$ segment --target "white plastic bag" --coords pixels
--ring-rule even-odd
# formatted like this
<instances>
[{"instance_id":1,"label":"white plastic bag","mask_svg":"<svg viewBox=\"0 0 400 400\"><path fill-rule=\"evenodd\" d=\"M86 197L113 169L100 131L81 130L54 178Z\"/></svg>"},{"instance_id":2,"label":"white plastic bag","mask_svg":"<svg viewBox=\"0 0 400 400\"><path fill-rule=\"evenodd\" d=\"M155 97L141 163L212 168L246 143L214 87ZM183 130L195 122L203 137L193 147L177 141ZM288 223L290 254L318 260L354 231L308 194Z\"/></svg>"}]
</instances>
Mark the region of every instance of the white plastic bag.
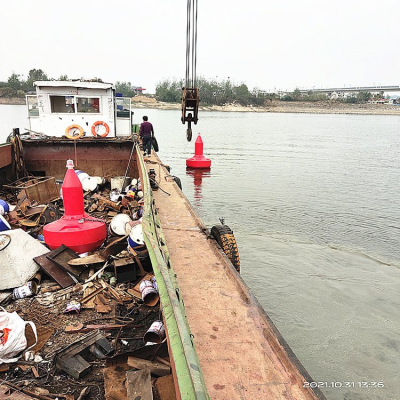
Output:
<instances>
[{"instance_id":1,"label":"white plastic bag","mask_svg":"<svg viewBox=\"0 0 400 400\"><path fill-rule=\"evenodd\" d=\"M0 308L4 311L0 311L0 334L0 364L15 362L21 357L22 353L27 347L27 340L25 334L25 328L28 323L31 326L35 336L35 342L30 348L36 345L37 341L37 332L35 324L32 322L25 322L16 312L10 313L6 312L3 308Z\"/></svg>"}]
</instances>

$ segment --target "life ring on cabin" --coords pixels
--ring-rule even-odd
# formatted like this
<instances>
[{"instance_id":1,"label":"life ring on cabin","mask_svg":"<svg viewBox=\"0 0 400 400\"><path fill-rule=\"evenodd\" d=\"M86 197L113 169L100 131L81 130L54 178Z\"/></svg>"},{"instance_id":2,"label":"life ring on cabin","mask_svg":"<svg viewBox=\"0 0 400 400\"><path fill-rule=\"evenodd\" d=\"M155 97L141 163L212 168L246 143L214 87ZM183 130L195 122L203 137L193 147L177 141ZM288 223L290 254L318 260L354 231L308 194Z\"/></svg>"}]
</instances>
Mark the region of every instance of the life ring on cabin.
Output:
<instances>
[{"instance_id":1,"label":"life ring on cabin","mask_svg":"<svg viewBox=\"0 0 400 400\"><path fill-rule=\"evenodd\" d=\"M102 121L96 121L92 126L91 131L93 135L93 136L98 137L98 136L102 137L106 137L109 133L110 131L109 127L107 123ZM101 134L101 135L96 132L96 127L98 126L100 125L104 126L105 130L106 130L105 133Z\"/></svg>"},{"instance_id":2,"label":"life ring on cabin","mask_svg":"<svg viewBox=\"0 0 400 400\"><path fill-rule=\"evenodd\" d=\"M65 131L65 134L67 138L74 140L76 140L80 138L84 135L84 131L82 127L78 125L72 125L68 127L67 127ZM78 129L79 133L77 135L77 131Z\"/></svg>"}]
</instances>

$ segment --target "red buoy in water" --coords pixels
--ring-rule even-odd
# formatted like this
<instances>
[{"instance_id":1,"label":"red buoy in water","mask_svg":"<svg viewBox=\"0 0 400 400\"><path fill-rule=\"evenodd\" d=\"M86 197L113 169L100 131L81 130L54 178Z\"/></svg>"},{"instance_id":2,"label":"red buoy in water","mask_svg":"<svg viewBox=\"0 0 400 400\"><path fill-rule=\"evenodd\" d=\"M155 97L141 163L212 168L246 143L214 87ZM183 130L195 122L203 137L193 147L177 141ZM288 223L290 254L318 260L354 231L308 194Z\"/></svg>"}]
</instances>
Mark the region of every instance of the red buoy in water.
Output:
<instances>
[{"instance_id":1,"label":"red buoy in water","mask_svg":"<svg viewBox=\"0 0 400 400\"><path fill-rule=\"evenodd\" d=\"M195 143L195 155L192 157L186 160L186 166L192 168L210 168L211 164L211 160L203 156L203 142L199 133Z\"/></svg>"},{"instance_id":2,"label":"red buoy in water","mask_svg":"<svg viewBox=\"0 0 400 400\"><path fill-rule=\"evenodd\" d=\"M104 222L93 220L89 215L84 212L84 205L82 185L73 168L74 165L72 160L67 160L67 170L62 187L62 194L64 206L64 216L60 219L44 226L43 231L45 243L52 250L58 248L63 244L78 253L83 253L96 250L103 243L107 236L106 224Z\"/></svg>"}]
</instances>

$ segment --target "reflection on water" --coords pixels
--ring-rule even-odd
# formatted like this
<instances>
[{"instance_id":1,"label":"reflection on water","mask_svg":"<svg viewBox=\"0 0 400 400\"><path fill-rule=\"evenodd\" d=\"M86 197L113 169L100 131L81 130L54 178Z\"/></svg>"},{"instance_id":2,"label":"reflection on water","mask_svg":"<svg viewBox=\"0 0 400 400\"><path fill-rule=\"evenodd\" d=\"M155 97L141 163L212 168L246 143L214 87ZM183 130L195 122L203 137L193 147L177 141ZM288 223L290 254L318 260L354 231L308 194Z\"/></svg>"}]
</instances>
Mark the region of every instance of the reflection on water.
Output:
<instances>
[{"instance_id":1,"label":"reflection on water","mask_svg":"<svg viewBox=\"0 0 400 400\"><path fill-rule=\"evenodd\" d=\"M188 168L187 167L186 172L187 177L189 177L193 178L193 188L194 188L192 205L195 207L199 207L201 204L203 199L202 190L203 178L210 178L211 176L211 169L198 169Z\"/></svg>"}]
</instances>

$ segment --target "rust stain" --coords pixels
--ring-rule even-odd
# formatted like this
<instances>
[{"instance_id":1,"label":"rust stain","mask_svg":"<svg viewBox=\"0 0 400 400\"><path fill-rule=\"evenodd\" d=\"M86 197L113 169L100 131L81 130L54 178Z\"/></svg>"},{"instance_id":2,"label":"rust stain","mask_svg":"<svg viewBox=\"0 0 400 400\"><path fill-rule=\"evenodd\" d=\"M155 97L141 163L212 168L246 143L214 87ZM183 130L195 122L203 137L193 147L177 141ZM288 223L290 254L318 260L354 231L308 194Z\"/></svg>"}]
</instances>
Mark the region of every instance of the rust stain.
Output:
<instances>
[{"instance_id":1,"label":"rust stain","mask_svg":"<svg viewBox=\"0 0 400 400\"><path fill-rule=\"evenodd\" d=\"M215 384L213 385L214 389L219 390L221 390L225 388L225 385Z\"/></svg>"}]
</instances>

